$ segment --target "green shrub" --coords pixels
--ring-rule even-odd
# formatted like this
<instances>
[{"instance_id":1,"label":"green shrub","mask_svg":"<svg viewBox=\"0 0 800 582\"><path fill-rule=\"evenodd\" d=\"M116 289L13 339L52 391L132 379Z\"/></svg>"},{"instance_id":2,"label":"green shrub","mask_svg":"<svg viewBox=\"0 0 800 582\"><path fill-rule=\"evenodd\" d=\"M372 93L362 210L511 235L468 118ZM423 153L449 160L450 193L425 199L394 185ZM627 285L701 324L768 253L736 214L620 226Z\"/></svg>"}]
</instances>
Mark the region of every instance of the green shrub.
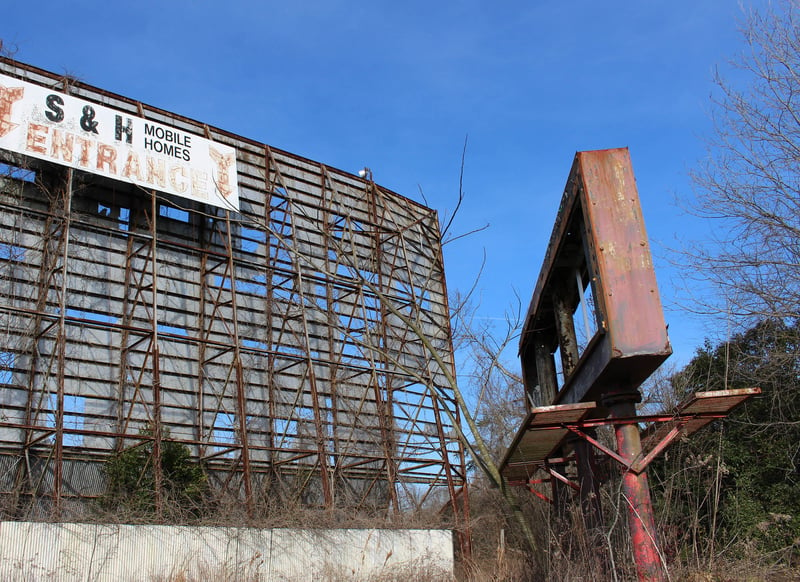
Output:
<instances>
[{"instance_id":1,"label":"green shrub","mask_svg":"<svg viewBox=\"0 0 800 582\"><path fill-rule=\"evenodd\" d=\"M105 510L126 511L138 517L153 516L157 513L152 428L140 430L143 441L118 453L109 459L104 468L107 481L107 489L101 504ZM188 517L197 516L204 505L207 492L207 479L202 466L191 457L191 452L187 446L169 439L169 432L165 431L161 444L161 469L162 473L161 494L164 512L174 515L183 514Z\"/></svg>"}]
</instances>

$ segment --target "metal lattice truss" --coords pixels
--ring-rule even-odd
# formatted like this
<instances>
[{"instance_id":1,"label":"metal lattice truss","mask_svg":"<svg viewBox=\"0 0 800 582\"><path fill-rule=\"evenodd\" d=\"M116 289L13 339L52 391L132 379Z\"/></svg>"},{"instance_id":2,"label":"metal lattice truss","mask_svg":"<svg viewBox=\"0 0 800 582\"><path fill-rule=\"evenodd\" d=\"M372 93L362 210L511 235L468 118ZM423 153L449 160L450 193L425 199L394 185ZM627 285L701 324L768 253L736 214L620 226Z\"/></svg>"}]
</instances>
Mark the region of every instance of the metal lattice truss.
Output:
<instances>
[{"instance_id":1,"label":"metal lattice truss","mask_svg":"<svg viewBox=\"0 0 800 582\"><path fill-rule=\"evenodd\" d=\"M454 498L465 481L463 451L456 434L457 412L447 380L453 361L438 221L435 212L365 180L83 85L73 84L72 93L236 147L241 214L2 153L9 166L0 187L0 490L21 499L51 498L58 509L64 501L103 494L102 463L113 453L144 442L151 443L156 468L164 439L184 443L205 466L219 493L243 500L251 508L276 491L301 497L311 505L400 508L410 501L420 503L438 486ZM5 62L2 71L53 87L57 79L42 71ZM431 348L444 359L446 371L432 357Z\"/></svg>"}]
</instances>

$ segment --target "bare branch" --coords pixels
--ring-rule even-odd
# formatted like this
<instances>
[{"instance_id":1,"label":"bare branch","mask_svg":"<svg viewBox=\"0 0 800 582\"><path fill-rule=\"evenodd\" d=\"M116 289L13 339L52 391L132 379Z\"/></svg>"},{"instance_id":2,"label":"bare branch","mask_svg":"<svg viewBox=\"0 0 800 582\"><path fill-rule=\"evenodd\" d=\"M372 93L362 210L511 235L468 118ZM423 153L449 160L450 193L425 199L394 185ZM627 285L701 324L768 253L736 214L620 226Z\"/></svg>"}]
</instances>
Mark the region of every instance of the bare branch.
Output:
<instances>
[{"instance_id":1,"label":"bare branch","mask_svg":"<svg viewBox=\"0 0 800 582\"><path fill-rule=\"evenodd\" d=\"M459 176L459 183L457 203L446 224L441 233L441 238L445 240L455 218L459 210L464 198L463 182L463 178L465 163L465 159L467 146L468 136L465 136L464 144L462 152Z\"/></svg>"},{"instance_id":2,"label":"bare branch","mask_svg":"<svg viewBox=\"0 0 800 582\"><path fill-rule=\"evenodd\" d=\"M711 239L687 250L686 267L700 279L711 282L719 291L719 298L705 303L719 311L728 310L749 322L766 317L800 318L800 167L796 164L800 156L800 33L797 3L788 0L749 14L743 27L748 49L732 64L749 79L747 86L740 87L717 74L714 80L720 93L712 98L714 131L708 142L708 158L691 176L697 188L698 196L693 212L709 220L712 226Z\"/></svg>"}]
</instances>

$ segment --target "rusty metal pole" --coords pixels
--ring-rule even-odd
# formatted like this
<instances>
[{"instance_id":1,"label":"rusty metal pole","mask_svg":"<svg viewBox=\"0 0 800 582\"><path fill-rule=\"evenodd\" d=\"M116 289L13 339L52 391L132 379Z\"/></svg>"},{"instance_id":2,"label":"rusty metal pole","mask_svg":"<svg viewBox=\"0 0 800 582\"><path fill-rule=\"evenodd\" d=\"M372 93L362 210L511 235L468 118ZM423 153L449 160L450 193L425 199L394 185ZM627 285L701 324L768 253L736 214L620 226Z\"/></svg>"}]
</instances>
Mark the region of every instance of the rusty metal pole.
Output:
<instances>
[{"instance_id":1,"label":"rusty metal pole","mask_svg":"<svg viewBox=\"0 0 800 582\"><path fill-rule=\"evenodd\" d=\"M563 382L565 384L575 370L579 359L577 340L571 308L567 300L568 290L565 285L557 285L552 297L554 308L555 322L562 366ZM553 480L553 499L557 518L564 520L568 519L568 505L571 494L560 480ZM561 475L566 475L566 464L559 464L552 467ZM557 454L561 457L565 456L563 448Z\"/></svg>"},{"instance_id":2,"label":"rusty metal pole","mask_svg":"<svg viewBox=\"0 0 800 582\"><path fill-rule=\"evenodd\" d=\"M66 346L67 342L66 333L66 321L69 269L70 234L72 213L73 168L68 168L63 195L63 217L62 228L61 285L59 291L59 309L58 330L56 347L57 351L57 377L55 419L53 480L52 488L55 518L60 521L62 514L63 472L65 386Z\"/></svg>"},{"instance_id":3,"label":"rusty metal pole","mask_svg":"<svg viewBox=\"0 0 800 582\"><path fill-rule=\"evenodd\" d=\"M583 438L577 438L571 441L576 458L580 505L583 521L587 546L593 553L596 569L596 574L605 578L608 573L609 566L604 545L602 504L600 494L600 483L597 477L597 466L593 446ZM584 432L592 438L596 438L596 430L588 429Z\"/></svg>"},{"instance_id":4,"label":"rusty metal pole","mask_svg":"<svg viewBox=\"0 0 800 582\"><path fill-rule=\"evenodd\" d=\"M646 472L637 473L627 468L623 475L622 490L627 504L629 526L638 579L647 582L665 582L666 578L657 545L657 535L647 476ZM630 464L641 457L642 450L639 429L636 423L615 425L615 431L618 454ZM612 394L605 397L603 403L607 406L613 418L632 418L636 416L635 404L641 400L640 392L631 392Z\"/></svg>"},{"instance_id":5,"label":"rusty metal pole","mask_svg":"<svg viewBox=\"0 0 800 582\"><path fill-rule=\"evenodd\" d=\"M593 449L591 444L579 437L572 442L576 458L581 506L583 516L587 530L593 538L603 523L599 483L596 477L597 468ZM592 429L587 429L586 434L596 439L596 431Z\"/></svg>"},{"instance_id":6,"label":"rusty metal pole","mask_svg":"<svg viewBox=\"0 0 800 582\"><path fill-rule=\"evenodd\" d=\"M153 441L152 456L154 483L154 496L156 515L161 519L164 510L163 485L164 478L162 461L163 451L162 403L160 367L158 298L158 277L157 246L158 234L157 223L158 209L157 194L155 190L151 190L150 227L150 258L152 294L151 315L151 338L150 352L152 371L152 390L153 400L152 405Z\"/></svg>"}]
</instances>

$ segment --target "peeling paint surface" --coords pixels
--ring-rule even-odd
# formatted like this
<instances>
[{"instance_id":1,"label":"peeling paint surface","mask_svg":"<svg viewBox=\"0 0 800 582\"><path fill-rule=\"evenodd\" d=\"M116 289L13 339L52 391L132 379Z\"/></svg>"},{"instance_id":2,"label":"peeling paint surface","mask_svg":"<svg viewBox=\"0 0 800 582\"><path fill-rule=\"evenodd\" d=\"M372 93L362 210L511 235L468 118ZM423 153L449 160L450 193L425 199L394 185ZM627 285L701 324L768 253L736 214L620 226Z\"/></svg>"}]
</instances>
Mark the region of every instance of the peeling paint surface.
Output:
<instances>
[{"instance_id":1,"label":"peeling paint surface","mask_svg":"<svg viewBox=\"0 0 800 582\"><path fill-rule=\"evenodd\" d=\"M363 579L417 567L452 575L453 569L452 532L445 530L314 530L76 524L66 523L0 522L0 580L57 580L61 582L118 582L168 579L231 579L277 581L310 581L333 575L346 579Z\"/></svg>"}]
</instances>

